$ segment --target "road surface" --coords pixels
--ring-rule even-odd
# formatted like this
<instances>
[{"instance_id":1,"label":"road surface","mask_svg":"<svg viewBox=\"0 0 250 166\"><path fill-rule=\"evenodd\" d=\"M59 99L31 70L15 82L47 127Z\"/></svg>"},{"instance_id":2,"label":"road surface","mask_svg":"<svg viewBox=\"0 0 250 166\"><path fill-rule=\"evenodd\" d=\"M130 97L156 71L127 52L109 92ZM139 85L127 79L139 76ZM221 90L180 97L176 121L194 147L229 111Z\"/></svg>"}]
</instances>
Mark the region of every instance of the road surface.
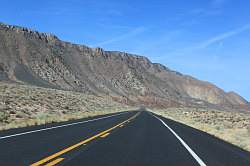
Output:
<instances>
[{"instance_id":1,"label":"road surface","mask_svg":"<svg viewBox=\"0 0 250 166\"><path fill-rule=\"evenodd\" d=\"M168 166L194 166L198 165L219 166L250 166L250 153L205 133L187 126L156 115L143 110L128 112L102 116L75 121L31 127L0 132L0 166L25 166L30 165L35 166L42 165L51 166L55 165L76 166L101 166Z\"/></svg>"}]
</instances>

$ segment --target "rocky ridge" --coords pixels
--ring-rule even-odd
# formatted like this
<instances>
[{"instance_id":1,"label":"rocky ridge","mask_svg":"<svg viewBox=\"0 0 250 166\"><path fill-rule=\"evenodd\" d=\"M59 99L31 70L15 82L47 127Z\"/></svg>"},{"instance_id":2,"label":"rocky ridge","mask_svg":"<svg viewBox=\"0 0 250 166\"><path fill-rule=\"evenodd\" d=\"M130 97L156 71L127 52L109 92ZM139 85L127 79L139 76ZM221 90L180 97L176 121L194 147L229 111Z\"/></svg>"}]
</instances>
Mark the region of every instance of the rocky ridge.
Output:
<instances>
[{"instance_id":1,"label":"rocky ridge","mask_svg":"<svg viewBox=\"0 0 250 166\"><path fill-rule=\"evenodd\" d=\"M52 34L42 33L21 27L8 25L1 23L0 28L0 80L16 82L24 84L30 84L38 86L77 91L96 95L103 94L110 96L115 100L132 104L136 104L165 107L174 106L191 106L224 108L249 109L249 103L239 95L233 92L228 93L210 83L198 80L194 78L169 69L161 64L153 63L146 57L115 51L106 51L101 48L92 48L85 46L62 41Z\"/></svg>"}]
</instances>

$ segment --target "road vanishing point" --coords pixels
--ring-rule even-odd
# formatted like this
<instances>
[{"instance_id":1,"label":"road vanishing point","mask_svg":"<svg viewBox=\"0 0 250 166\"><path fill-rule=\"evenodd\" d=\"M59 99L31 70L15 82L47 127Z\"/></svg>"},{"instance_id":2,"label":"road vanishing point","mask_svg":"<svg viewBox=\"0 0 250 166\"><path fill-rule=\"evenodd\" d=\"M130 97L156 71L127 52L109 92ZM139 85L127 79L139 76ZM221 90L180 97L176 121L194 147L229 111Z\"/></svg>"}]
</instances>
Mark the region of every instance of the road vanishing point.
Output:
<instances>
[{"instance_id":1,"label":"road vanishing point","mask_svg":"<svg viewBox=\"0 0 250 166\"><path fill-rule=\"evenodd\" d=\"M187 126L183 124L167 119L142 109L140 110L112 114L72 121L9 130L0 132L0 165L5 166L99 166L195 166L250 166L250 153L206 133Z\"/></svg>"}]
</instances>

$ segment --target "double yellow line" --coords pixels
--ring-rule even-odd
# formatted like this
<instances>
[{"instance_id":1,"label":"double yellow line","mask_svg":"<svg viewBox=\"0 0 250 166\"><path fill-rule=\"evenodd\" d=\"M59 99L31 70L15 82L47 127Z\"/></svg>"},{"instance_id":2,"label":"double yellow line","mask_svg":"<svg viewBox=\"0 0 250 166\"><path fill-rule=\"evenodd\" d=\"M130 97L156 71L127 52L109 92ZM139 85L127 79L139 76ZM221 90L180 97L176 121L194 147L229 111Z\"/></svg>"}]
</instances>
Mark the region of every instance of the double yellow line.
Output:
<instances>
[{"instance_id":1,"label":"double yellow line","mask_svg":"<svg viewBox=\"0 0 250 166\"><path fill-rule=\"evenodd\" d=\"M59 162L56 161L62 161L64 158L57 158L62 155L79 147L79 146L84 145L89 142L96 139L101 136L106 135L111 131L119 127L125 125L123 124L127 123L133 119L134 119L141 113L139 112L137 113L128 119L114 126L113 127L99 133L98 134L91 137L76 144L62 150L41 160L35 163L31 164L31 166L40 166L44 164L53 159L54 159L53 161L45 165L51 166L55 165Z\"/></svg>"}]
</instances>

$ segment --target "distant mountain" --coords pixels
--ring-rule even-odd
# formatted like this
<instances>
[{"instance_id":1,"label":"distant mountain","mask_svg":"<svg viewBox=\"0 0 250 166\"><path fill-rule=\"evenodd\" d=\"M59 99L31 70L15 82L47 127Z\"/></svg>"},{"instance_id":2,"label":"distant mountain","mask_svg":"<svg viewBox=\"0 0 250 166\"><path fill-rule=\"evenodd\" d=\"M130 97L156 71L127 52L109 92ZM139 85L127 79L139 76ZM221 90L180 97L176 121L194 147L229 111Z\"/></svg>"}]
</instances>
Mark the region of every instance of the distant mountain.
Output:
<instances>
[{"instance_id":1,"label":"distant mountain","mask_svg":"<svg viewBox=\"0 0 250 166\"><path fill-rule=\"evenodd\" d=\"M73 44L59 40L56 36L45 33L41 33L22 27L0 24L0 80L5 81L10 81L47 87L78 91L85 93L101 94L110 95L116 100L123 102L145 105L164 107L171 106L193 106L229 108L248 108L248 102L237 94L233 92L227 93L221 89L210 83L198 80L192 77L171 70L163 65L150 62L146 57L115 51L105 51L100 48L92 48L82 45Z\"/></svg>"}]
</instances>

